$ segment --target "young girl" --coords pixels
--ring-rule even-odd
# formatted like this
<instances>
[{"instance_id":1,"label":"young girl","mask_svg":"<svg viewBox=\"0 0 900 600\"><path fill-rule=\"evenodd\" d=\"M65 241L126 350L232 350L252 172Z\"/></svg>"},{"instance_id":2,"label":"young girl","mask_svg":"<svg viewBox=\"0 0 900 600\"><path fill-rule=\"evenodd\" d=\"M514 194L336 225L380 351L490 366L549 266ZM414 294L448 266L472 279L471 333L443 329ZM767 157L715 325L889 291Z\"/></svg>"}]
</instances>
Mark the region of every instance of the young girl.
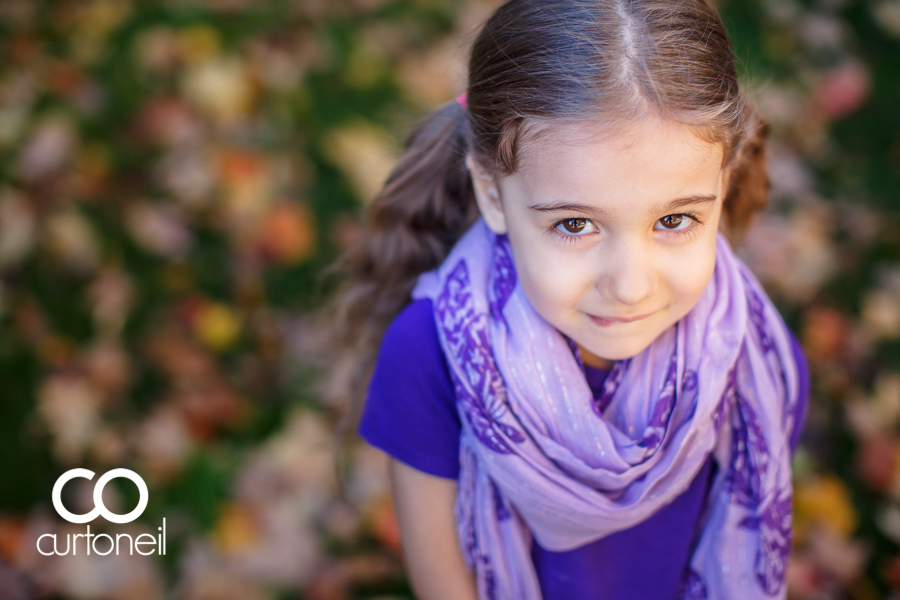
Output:
<instances>
[{"instance_id":1,"label":"young girl","mask_svg":"<svg viewBox=\"0 0 900 600\"><path fill-rule=\"evenodd\" d=\"M801 349L755 278L733 252L728 240L737 240L767 198L763 145L768 128L739 89L727 35L717 15L701 0L509 0L488 20L472 48L467 93L440 109L411 135L404 155L369 210L366 237L343 260L350 279L338 298L345 344L360 361L346 384L358 393L370 381L359 433L391 456L391 484L412 588L423 599L785 598L785 570L791 546L791 453L797 442L806 405L807 369Z\"/></svg>"}]
</instances>

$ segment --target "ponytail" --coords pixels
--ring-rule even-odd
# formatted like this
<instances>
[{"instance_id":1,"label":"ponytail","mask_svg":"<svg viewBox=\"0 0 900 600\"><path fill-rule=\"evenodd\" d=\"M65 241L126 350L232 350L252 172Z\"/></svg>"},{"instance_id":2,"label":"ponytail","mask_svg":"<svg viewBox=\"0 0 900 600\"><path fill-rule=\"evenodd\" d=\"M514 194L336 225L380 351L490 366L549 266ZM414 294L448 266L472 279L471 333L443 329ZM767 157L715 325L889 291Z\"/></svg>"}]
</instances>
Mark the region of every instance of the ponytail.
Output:
<instances>
[{"instance_id":1,"label":"ponytail","mask_svg":"<svg viewBox=\"0 0 900 600\"><path fill-rule=\"evenodd\" d=\"M471 137L466 109L454 100L442 106L408 136L403 153L381 191L368 208L362 237L344 252L324 274L339 273L345 277L330 304L324 308L322 318L328 329L327 358L319 391L325 402L344 411L341 428L345 432L357 423L382 336L392 320L410 300L410 293L419 275L441 264L455 243L479 216L471 180L464 161Z\"/></svg>"}]
</instances>

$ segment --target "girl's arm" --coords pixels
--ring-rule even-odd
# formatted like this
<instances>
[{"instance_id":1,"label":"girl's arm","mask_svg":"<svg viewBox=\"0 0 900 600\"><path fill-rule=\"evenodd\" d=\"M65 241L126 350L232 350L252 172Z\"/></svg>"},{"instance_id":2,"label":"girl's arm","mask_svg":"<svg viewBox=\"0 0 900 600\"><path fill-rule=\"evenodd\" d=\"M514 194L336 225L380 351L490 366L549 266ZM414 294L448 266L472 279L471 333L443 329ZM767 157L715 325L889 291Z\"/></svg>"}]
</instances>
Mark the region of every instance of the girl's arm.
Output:
<instances>
[{"instance_id":1,"label":"girl's arm","mask_svg":"<svg viewBox=\"0 0 900 600\"><path fill-rule=\"evenodd\" d=\"M474 575L467 570L459 547L453 508L456 496L456 481L431 475L417 470L391 457L389 471L394 504L401 536L404 559L411 584L419 600L477 600L477 595Z\"/></svg>"}]
</instances>

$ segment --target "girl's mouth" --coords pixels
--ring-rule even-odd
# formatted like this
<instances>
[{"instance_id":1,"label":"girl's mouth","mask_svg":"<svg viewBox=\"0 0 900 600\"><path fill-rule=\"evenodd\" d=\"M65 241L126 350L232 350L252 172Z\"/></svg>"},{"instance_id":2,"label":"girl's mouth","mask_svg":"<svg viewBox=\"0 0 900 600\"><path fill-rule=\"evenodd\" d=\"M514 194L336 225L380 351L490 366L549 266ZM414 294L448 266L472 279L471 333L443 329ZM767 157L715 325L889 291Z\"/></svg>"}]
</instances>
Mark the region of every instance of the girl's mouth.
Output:
<instances>
[{"instance_id":1,"label":"girl's mouth","mask_svg":"<svg viewBox=\"0 0 900 600\"><path fill-rule=\"evenodd\" d=\"M643 319L654 313L647 313L649 314L638 315L630 317L600 317L592 315L588 315L593 322L601 326L608 326L636 321Z\"/></svg>"}]
</instances>

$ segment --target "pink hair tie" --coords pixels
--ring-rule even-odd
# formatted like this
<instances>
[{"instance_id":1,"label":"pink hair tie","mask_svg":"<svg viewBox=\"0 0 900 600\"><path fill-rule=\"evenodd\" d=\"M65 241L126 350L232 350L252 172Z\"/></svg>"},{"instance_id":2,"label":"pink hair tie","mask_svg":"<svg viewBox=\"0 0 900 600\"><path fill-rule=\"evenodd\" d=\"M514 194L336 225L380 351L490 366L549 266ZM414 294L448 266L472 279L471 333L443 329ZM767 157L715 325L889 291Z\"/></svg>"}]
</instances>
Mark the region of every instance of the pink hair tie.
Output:
<instances>
[{"instance_id":1,"label":"pink hair tie","mask_svg":"<svg viewBox=\"0 0 900 600\"><path fill-rule=\"evenodd\" d=\"M467 95L464 91L463 93L459 95L456 99L456 103L457 101L464 109L468 109L467 100Z\"/></svg>"}]
</instances>

